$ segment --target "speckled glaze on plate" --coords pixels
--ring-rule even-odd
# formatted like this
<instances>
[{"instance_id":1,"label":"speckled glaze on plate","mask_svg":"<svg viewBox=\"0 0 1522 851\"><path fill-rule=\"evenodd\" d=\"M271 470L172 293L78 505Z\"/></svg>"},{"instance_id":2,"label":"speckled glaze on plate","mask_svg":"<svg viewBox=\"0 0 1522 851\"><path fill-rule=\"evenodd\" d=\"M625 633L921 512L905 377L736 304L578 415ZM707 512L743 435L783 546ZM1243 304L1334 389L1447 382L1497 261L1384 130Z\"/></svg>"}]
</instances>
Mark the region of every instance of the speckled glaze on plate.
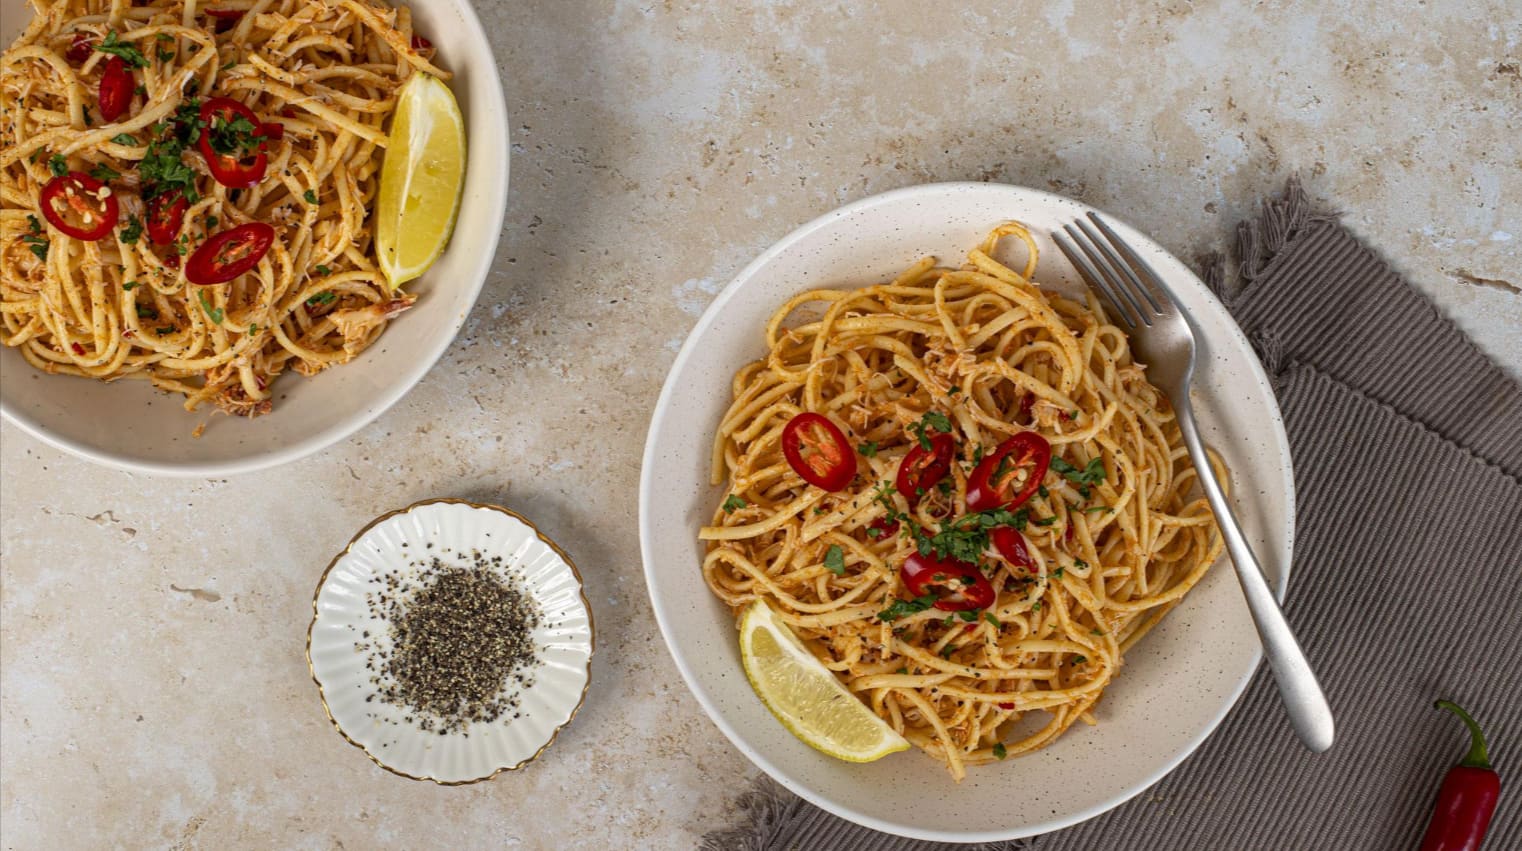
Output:
<instances>
[{"instance_id":1,"label":"speckled glaze on plate","mask_svg":"<svg viewBox=\"0 0 1522 851\"><path fill-rule=\"evenodd\" d=\"M442 499L425 501L381 517L366 526L330 564L318 583L307 646L309 666L328 716L340 734L384 769L406 777L452 786L476 782L523 766L538 757L579 710L589 684L594 640L593 621L578 572L568 556L519 514L498 506ZM364 598L379 587L370 581L380 573L401 570L416 576L412 561L436 556L448 564L463 565L475 550L487 557L501 556L503 574L518 576L526 592L538 602L542 620L533 633L540 663L533 671L533 684L518 690L520 708L493 722L471 724L462 731L442 736L405 722L403 709L369 698L374 692L365 652L355 647L368 631L370 641L386 642L387 624L372 614Z\"/></svg>"},{"instance_id":2,"label":"speckled glaze on plate","mask_svg":"<svg viewBox=\"0 0 1522 851\"><path fill-rule=\"evenodd\" d=\"M826 214L794 231L746 267L705 312L676 358L651 421L642 468L640 510L642 555L651 600L668 647L691 690L716 724L754 763L791 790L837 815L888 833L949 842L997 841L1044 833L1093 817L1134 796L1179 764L1213 731L1239 697L1262 657L1252 622L1229 565L1219 564L1166 619L1133 650L1096 709L1098 727L1075 726L1057 743L1034 754L972 770L960 786L952 782L940 764L913 750L863 766L834 761L795 739L767 711L745 681L732 617L701 580L702 546L695 536L723 494L708 484L711 435L729 401L732 375L741 365L764 354L763 328L766 318L789 297L811 287L849 288L885 281L925 254L954 266L999 222L1014 218L1032 227L1042 250L1035 280L1058 290L1079 292L1079 278L1046 234L1054 227L1085 215L1092 208L1071 199L1025 188L980 182L914 186L865 199ZM1199 362L1193 403L1204 437L1230 464L1236 513L1282 598L1292 554L1294 506L1293 479L1287 439L1267 377L1242 333L1213 295L1181 263L1149 238L1112 217L1108 220L1168 280L1199 331Z\"/></svg>"},{"instance_id":3,"label":"speckled glaze on plate","mask_svg":"<svg viewBox=\"0 0 1522 851\"><path fill-rule=\"evenodd\" d=\"M254 471L294 461L342 440L378 417L405 395L441 357L463 325L490 270L508 202L509 125L500 78L489 41L469 0L407 0L416 27L439 45L438 64L456 75L449 83L466 121L468 162L456 228L448 248L431 269L406 288L421 295L417 303L355 360L309 378L287 374L273 384L274 410L254 420L213 415L210 405L192 413L183 410L183 397L154 390L147 381L125 380L110 383L39 372L12 348L0 345L0 415L42 442L90 461L126 471L166 476L213 477ZM0 46L7 46L33 18L26 0L0 0ZM201 422L210 423L201 438L190 435Z\"/></svg>"}]
</instances>

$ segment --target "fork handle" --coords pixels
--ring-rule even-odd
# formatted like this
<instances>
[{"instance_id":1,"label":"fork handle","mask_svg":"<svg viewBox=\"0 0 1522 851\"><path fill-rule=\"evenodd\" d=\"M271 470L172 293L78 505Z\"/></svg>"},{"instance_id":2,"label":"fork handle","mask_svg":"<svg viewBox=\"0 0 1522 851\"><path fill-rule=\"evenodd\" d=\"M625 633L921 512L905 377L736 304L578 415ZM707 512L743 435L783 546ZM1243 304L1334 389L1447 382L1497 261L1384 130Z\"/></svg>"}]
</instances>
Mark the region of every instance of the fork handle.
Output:
<instances>
[{"instance_id":1,"label":"fork handle","mask_svg":"<svg viewBox=\"0 0 1522 851\"><path fill-rule=\"evenodd\" d=\"M1177 407L1177 418L1184 441L1196 469L1201 486L1218 523L1292 726L1306 747L1317 754L1330 748L1334 739L1334 720L1327 700L1305 654L1294 636L1254 554L1217 480L1197 431L1186 389Z\"/></svg>"}]
</instances>

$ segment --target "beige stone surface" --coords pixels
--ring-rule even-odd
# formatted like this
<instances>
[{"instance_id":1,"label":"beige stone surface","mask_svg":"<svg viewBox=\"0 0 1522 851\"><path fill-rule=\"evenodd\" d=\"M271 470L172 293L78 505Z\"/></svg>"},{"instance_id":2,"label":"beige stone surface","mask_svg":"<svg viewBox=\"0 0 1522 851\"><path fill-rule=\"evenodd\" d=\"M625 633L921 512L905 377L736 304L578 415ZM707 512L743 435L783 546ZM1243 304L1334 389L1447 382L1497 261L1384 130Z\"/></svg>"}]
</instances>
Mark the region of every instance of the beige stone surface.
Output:
<instances>
[{"instance_id":1,"label":"beige stone surface","mask_svg":"<svg viewBox=\"0 0 1522 851\"><path fill-rule=\"evenodd\" d=\"M1057 190L1115 212L1184 257L1222 246L1235 223L1294 171L1513 371L1522 373L1522 23L1508 2L1185 3L554 3L481 3L503 73L513 125L509 220L490 279L460 338L417 390L355 438L299 465L225 481L174 482L102 470L41 445L9 425L0 428L3 570L0 574L0 829L4 847L374 847L691 848L703 832L723 826L755 770L706 720L667 656L644 596L636 528L636 485L647 418L677 346L716 291L749 259L795 226L840 204L886 189L935 180L996 180ZM470 788L439 788L386 775L331 731L302 657L314 583L329 557L370 517L422 498L447 495L502 502L530 515L575 556L585 576L600 632L591 693L579 719L534 766Z\"/></svg>"}]
</instances>

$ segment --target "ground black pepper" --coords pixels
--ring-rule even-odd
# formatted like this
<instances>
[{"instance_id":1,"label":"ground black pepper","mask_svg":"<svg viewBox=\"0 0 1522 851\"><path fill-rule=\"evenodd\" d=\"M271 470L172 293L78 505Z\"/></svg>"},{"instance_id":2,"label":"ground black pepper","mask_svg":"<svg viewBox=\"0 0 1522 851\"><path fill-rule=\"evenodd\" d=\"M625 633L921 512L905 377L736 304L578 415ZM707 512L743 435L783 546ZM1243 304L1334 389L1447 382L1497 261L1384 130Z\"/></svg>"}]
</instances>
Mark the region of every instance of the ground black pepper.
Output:
<instances>
[{"instance_id":1,"label":"ground black pepper","mask_svg":"<svg viewBox=\"0 0 1522 851\"><path fill-rule=\"evenodd\" d=\"M389 641L358 641L355 648L366 653L375 694L370 697L406 710L405 721L441 735L462 731L469 723L492 723L507 714L517 717L520 691L533 685L532 671L538 664L538 651L531 632L542 622L538 605L511 573L503 570L501 556L487 557L476 551L465 566L449 565L437 557L412 563L411 570L386 572L371 580L381 588L366 595L371 613L387 623Z\"/></svg>"}]
</instances>

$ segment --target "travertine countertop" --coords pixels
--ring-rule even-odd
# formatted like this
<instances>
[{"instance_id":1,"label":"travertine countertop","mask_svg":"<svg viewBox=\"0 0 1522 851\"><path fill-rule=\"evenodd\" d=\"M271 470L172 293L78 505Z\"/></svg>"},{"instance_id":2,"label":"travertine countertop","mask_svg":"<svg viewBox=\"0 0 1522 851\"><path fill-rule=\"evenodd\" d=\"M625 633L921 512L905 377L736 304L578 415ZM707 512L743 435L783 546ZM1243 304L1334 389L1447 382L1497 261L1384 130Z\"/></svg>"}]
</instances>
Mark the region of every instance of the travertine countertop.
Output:
<instances>
[{"instance_id":1,"label":"travertine countertop","mask_svg":"<svg viewBox=\"0 0 1522 851\"><path fill-rule=\"evenodd\" d=\"M708 722L677 676L647 606L636 537L636 487L645 423L683 335L726 280L763 248L808 218L871 193L930 180L994 180L1056 190L1115 212L1186 258L1222 245L1232 226L1293 170L1514 372L1522 362L1522 22L1506 2L1304 4L1300 12L1212 3L754 3L481 3L504 76L513 128L511 208L491 276L462 335L416 391L352 440L298 465L228 480L175 482L100 470L4 426L0 683L3 847L378 847L685 848L732 819L733 803L757 772ZM600 634L592 688L582 715L534 766L477 786L444 789L387 775L332 732L302 656L315 578L354 530L379 513L434 495L501 502L529 515L574 554L585 575Z\"/></svg>"}]
</instances>

